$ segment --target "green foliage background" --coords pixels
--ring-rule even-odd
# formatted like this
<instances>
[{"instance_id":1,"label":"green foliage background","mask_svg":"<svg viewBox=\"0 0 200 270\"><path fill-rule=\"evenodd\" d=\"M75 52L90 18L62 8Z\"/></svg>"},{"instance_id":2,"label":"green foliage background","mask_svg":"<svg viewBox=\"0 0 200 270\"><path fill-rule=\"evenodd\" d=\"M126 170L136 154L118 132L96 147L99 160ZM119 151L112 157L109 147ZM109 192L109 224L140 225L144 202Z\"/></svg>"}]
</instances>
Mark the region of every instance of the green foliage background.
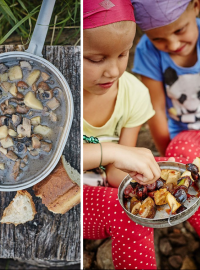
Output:
<instances>
[{"instance_id":1,"label":"green foliage background","mask_svg":"<svg viewBox=\"0 0 200 270\"><path fill-rule=\"evenodd\" d=\"M18 41L18 44L22 44L26 45L29 43L39 12L43 0L0 0L0 45L5 44L11 43L13 38ZM80 45L80 0L56 0L50 24L46 41L45 45Z\"/></svg>"}]
</instances>

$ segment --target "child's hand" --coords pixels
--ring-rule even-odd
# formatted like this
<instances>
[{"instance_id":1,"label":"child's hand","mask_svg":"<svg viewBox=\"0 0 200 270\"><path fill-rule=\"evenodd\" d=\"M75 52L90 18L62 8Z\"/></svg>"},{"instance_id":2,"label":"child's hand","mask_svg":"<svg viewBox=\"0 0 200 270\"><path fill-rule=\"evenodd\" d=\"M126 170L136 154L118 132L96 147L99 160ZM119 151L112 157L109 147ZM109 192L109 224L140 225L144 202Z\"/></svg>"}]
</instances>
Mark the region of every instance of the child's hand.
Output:
<instances>
[{"instance_id":1,"label":"child's hand","mask_svg":"<svg viewBox=\"0 0 200 270\"><path fill-rule=\"evenodd\" d=\"M117 145L115 155L115 160L113 164L116 168L120 169L126 172L139 183L143 185L150 184L156 181L160 176L161 172L159 167L153 156L152 152L150 150L143 148L133 147L129 147L121 145Z\"/></svg>"}]
</instances>

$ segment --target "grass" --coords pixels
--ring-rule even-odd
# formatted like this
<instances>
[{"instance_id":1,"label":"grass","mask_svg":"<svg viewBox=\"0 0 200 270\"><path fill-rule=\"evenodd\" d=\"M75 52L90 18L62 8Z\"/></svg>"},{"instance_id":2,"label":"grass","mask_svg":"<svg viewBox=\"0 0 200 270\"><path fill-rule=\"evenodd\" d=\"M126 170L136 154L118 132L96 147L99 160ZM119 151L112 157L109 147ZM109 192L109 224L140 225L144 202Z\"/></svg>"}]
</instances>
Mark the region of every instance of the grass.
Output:
<instances>
[{"instance_id":1,"label":"grass","mask_svg":"<svg viewBox=\"0 0 200 270\"><path fill-rule=\"evenodd\" d=\"M34 28L40 9L43 0L33 0L29 1L25 0L0 0L0 45L4 44L8 44L12 39L17 40L18 44L20 43L26 46L30 41ZM80 41L80 0L57 0L55 4L49 27L48 33L45 45L79 45Z\"/></svg>"}]
</instances>

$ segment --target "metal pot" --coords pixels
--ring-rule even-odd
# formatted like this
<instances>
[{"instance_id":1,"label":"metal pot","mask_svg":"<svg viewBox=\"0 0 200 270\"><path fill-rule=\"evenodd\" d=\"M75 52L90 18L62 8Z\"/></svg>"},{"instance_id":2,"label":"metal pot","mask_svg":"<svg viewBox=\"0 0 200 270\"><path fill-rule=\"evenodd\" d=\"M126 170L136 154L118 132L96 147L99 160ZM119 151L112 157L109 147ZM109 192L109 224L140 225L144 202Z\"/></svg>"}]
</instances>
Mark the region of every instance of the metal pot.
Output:
<instances>
[{"instance_id":1,"label":"metal pot","mask_svg":"<svg viewBox=\"0 0 200 270\"><path fill-rule=\"evenodd\" d=\"M40 11L30 44L26 52L14 52L4 53L0 54L0 63L4 63L8 66L23 60L28 61L33 65L39 66L41 70L46 72L52 75L51 80L53 77L51 88L56 87L60 88L62 91L61 95L62 101L61 107L59 113L60 118L56 125L53 129L54 133L53 138L54 136L53 148L51 152L43 162L39 159L34 159L29 166L30 168L25 172L23 176L19 181L13 182L6 181L5 177L0 183L0 191L14 191L18 190L25 189L39 182L45 178L54 168L58 162L61 156L67 140L70 130L72 122L73 116L73 101L71 92L68 84L66 80L59 70L56 67L46 60L42 58L42 50L46 36L50 20L55 2L55 0L47 1L49 0L43 0L42 6Z\"/></svg>"},{"instance_id":2,"label":"metal pot","mask_svg":"<svg viewBox=\"0 0 200 270\"><path fill-rule=\"evenodd\" d=\"M118 190L118 195L119 201L123 209L130 219L139 224L148 227L155 228L159 228L170 227L179 224L183 222L192 216L197 210L200 204L200 200L198 197L190 198L192 199L185 201L184 205L188 208L182 212L178 214L173 215L169 215L166 211L166 209L169 209L169 206L167 205L162 206L162 210L157 211L155 217L152 219L143 218L136 215L131 214L130 212L125 209L123 202L123 194L124 190L129 184L132 179L130 176L126 176L121 183ZM167 161L165 162L158 162L160 168L163 169L179 170L182 174L186 169L185 164L180 163L176 162L171 162ZM188 191L188 193L192 195L196 195L197 191L192 187L190 187Z\"/></svg>"}]
</instances>

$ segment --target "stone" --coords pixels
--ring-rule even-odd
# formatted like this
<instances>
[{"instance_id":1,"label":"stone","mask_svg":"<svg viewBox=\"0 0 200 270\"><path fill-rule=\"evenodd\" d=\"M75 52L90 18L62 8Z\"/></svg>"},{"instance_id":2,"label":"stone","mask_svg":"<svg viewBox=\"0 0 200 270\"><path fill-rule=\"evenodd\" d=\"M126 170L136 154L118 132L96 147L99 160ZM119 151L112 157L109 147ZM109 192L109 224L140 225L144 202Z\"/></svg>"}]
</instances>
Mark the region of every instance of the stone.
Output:
<instances>
[{"instance_id":1,"label":"stone","mask_svg":"<svg viewBox=\"0 0 200 270\"><path fill-rule=\"evenodd\" d=\"M196 235L197 235L196 231L195 230L192 226L187 220L185 223L184 221L184 225L187 230L188 231L193 234Z\"/></svg>"},{"instance_id":2,"label":"stone","mask_svg":"<svg viewBox=\"0 0 200 270\"><path fill-rule=\"evenodd\" d=\"M105 241L98 249L96 257L98 269L115 269L113 264L111 248L112 248L112 241L113 240L109 239Z\"/></svg>"},{"instance_id":3,"label":"stone","mask_svg":"<svg viewBox=\"0 0 200 270\"><path fill-rule=\"evenodd\" d=\"M91 269L92 261L93 263L94 253L92 252L88 252L84 250L83 255L83 268L86 269Z\"/></svg>"},{"instance_id":4,"label":"stone","mask_svg":"<svg viewBox=\"0 0 200 270\"><path fill-rule=\"evenodd\" d=\"M195 264L193 260L191 260L193 259L187 256L184 260L182 265L181 270L186 270L191 269L189 270L194 270L198 269Z\"/></svg>"},{"instance_id":5,"label":"stone","mask_svg":"<svg viewBox=\"0 0 200 270\"><path fill-rule=\"evenodd\" d=\"M85 249L85 250L90 251L96 251L98 248L102 243L103 241L104 243L105 239L91 240L87 239L84 241Z\"/></svg>"},{"instance_id":6,"label":"stone","mask_svg":"<svg viewBox=\"0 0 200 270\"><path fill-rule=\"evenodd\" d=\"M170 265L174 268L176 269L180 269L181 265L182 267L183 259L182 260L181 256L177 255L172 255L174 256L170 256L168 260Z\"/></svg>"},{"instance_id":7,"label":"stone","mask_svg":"<svg viewBox=\"0 0 200 270\"><path fill-rule=\"evenodd\" d=\"M167 256L171 253L172 249L172 247L168 239L166 238L162 238L161 240L160 238L159 247L159 248L162 254L166 256Z\"/></svg>"},{"instance_id":8,"label":"stone","mask_svg":"<svg viewBox=\"0 0 200 270\"><path fill-rule=\"evenodd\" d=\"M194 235L193 237L192 233L187 233L183 236L185 236L187 242L188 248L190 251L191 252L193 252L199 248L199 242L195 240Z\"/></svg>"},{"instance_id":9,"label":"stone","mask_svg":"<svg viewBox=\"0 0 200 270\"><path fill-rule=\"evenodd\" d=\"M178 245L186 245L186 241L185 237L181 234L171 233L169 235L169 241L170 239L171 244Z\"/></svg>"},{"instance_id":10,"label":"stone","mask_svg":"<svg viewBox=\"0 0 200 270\"><path fill-rule=\"evenodd\" d=\"M182 247L178 247L174 248L174 253L175 255L179 255L184 259L189 252L189 250L187 246L180 246Z\"/></svg>"}]
</instances>

